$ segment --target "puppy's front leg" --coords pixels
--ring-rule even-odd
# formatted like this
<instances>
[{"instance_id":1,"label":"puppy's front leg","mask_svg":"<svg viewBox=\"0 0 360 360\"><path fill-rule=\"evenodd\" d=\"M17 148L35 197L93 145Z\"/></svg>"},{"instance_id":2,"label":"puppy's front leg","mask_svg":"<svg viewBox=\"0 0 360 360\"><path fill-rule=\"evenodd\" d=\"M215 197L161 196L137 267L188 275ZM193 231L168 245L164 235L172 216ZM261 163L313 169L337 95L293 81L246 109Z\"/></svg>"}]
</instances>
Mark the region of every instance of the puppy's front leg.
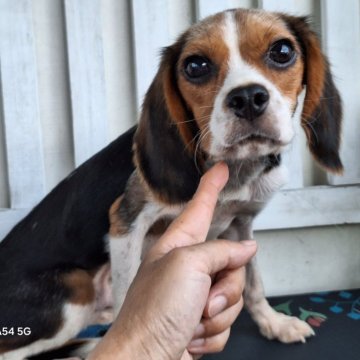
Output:
<instances>
[{"instance_id":1,"label":"puppy's front leg","mask_svg":"<svg viewBox=\"0 0 360 360\"><path fill-rule=\"evenodd\" d=\"M135 171L129 180L125 192L120 198L115 201L110 210L110 224L109 243L112 273L112 279L114 299L114 309L116 314L122 305L129 287L135 276L140 264L144 239L149 229L162 214L162 207L158 204L150 199L142 186Z\"/></svg>"},{"instance_id":2,"label":"puppy's front leg","mask_svg":"<svg viewBox=\"0 0 360 360\"><path fill-rule=\"evenodd\" d=\"M251 315L254 321L258 324L261 334L270 339L277 339L283 343L306 342L306 337L309 337L315 334L312 328L305 322L297 318L276 312L269 304L265 297L259 270L254 257L246 267L246 283L244 297L245 306Z\"/></svg>"},{"instance_id":3,"label":"puppy's front leg","mask_svg":"<svg viewBox=\"0 0 360 360\"><path fill-rule=\"evenodd\" d=\"M253 319L259 327L261 334L270 339L277 339L282 342L286 343L299 342L305 342L305 338L315 334L312 328L305 322L295 317L288 316L284 314L276 312L269 304L265 297L263 285L255 257L246 265L246 282L244 294L244 302L246 307ZM232 223L228 230L221 237L232 240L244 240L253 238L251 218L237 218Z\"/></svg>"}]
</instances>

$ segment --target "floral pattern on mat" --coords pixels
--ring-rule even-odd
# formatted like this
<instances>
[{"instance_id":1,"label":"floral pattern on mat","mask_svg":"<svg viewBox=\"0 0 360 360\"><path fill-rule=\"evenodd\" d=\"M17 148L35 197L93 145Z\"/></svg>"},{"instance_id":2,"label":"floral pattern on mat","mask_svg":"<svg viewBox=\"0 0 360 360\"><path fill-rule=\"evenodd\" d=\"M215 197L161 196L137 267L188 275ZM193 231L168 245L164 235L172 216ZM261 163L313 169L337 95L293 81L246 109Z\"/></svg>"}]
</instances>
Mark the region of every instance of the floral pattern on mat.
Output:
<instances>
[{"instance_id":1,"label":"floral pattern on mat","mask_svg":"<svg viewBox=\"0 0 360 360\"><path fill-rule=\"evenodd\" d=\"M297 316L302 320L308 322L313 327L319 327L327 320L329 316L341 315L345 315L353 320L360 320L360 297L356 291L340 291L336 292L321 292L309 295L307 303L300 306L296 300L296 298L288 300L272 307L277 311L292 316Z\"/></svg>"}]
</instances>

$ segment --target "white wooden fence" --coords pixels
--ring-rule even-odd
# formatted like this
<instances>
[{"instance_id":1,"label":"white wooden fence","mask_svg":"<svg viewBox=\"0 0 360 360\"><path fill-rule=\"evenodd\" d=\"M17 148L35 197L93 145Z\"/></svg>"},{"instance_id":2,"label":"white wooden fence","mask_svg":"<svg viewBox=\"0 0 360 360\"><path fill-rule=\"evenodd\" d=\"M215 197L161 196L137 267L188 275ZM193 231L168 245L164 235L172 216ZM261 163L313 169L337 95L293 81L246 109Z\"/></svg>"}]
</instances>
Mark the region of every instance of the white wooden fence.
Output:
<instances>
[{"instance_id":1,"label":"white wooden fence","mask_svg":"<svg viewBox=\"0 0 360 360\"><path fill-rule=\"evenodd\" d=\"M171 43L179 33L191 23L212 13L237 6L250 7L261 7L268 10L285 11L295 14L314 13L317 20L321 22L323 46L331 61L336 82L342 95L344 104L344 129L342 145L342 156L346 173L341 177L327 177L319 171L321 185L315 186L309 174L313 172L313 164L304 154L304 138L300 132L286 159L293 175L287 188L278 194L256 222L256 230L284 229L360 223L360 103L358 99L360 92L360 4L357 0L323 0L318 8L317 1L265 0L261 1L241 0L156 0L110 1L92 0L0 0L0 205L0 238L43 197L56 182L47 180L57 170L57 181L71 168L77 166L108 143L113 138L136 121L136 112L157 68L159 49ZM59 92L57 82L45 84L43 72L57 70L51 76L62 76L63 105L59 107L64 117L57 117L58 111L49 111ZM69 153L66 167L61 167L62 155L57 157L58 165L52 165L52 146L59 136L65 144L60 153ZM54 69L58 59L53 54L56 46L65 60L65 66ZM58 26L63 35L52 38L43 30L53 31L52 24ZM66 137L60 128L70 123ZM45 125L53 116L55 119L52 126ZM51 59L47 66L44 59L48 54ZM62 109L69 107L68 113Z\"/></svg>"}]
</instances>

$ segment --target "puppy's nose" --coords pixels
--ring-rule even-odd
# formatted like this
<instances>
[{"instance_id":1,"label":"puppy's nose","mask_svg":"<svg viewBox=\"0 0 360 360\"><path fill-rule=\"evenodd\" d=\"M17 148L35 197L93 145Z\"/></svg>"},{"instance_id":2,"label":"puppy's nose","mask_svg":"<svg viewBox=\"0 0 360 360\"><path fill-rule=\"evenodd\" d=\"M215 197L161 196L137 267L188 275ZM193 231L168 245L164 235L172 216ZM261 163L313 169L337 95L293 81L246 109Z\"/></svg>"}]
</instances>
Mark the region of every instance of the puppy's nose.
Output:
<instances>
[{"instance_id":1,"label":"puppy's nose","mask_svg":"<svg viewBox=\"0 0 360 360\"><path fill-rule=\"evenodd\" d=\"M254 84L243 87L236 88L230 91L227 97L226 101L227 105L234 113L237 117L246 119L251 121L255 119L261 115L265 110L268 104L269 100L269 94L267 90L261 85Z\"/></svg>"}]
</instances>

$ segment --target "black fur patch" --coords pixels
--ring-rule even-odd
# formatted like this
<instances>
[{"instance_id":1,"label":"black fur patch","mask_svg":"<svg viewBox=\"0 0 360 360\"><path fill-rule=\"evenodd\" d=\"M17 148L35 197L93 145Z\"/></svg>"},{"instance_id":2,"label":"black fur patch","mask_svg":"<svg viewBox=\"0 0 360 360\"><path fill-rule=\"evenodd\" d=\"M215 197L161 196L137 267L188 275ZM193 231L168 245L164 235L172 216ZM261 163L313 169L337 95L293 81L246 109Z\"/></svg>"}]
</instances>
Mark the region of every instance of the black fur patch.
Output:
<instances>
[{"instance_id":1,"label":"black fur patch","mask_svg":"<svg viewBox=\"0 0 360 360\"><path fill-rule=\"evenodd\" d=\"M30 327L31 336L20 336L0 337L0 347L1 351L17 348L28 344L36 340L50 338L58 331L62 324L62 307L72 292L62 283L62 275L74 269L92 270L105 263L108 259L103 237L108 233L109 227L108 210L115 199L123 193L127 181L134 168L132 161L132 143L135 126L86 162L65 179L30 212L21 222L16 225L0 244L0 287L1 291L0 302L0 327Z\"/></svg>"},{"instance_id":2,"label":"black fur patch","mask_svg":"<svg viewBox=\"0 0 360 360\"><path fill-rule=\"evenodd\" d=\"M191 199L199 183L201 175L196 166L194 156L187 148L182 139L176 124L171 118L167 108L164 93L162 74L164 70L165 66L170 66L170 72L171 80L174 86L174 90L177 94L187 115L191 116L177 86L175 70L178 55L181 50L182 45L180 40L174 47L166 48L163 53L162 62L158 73L150 87L145 98L142 116L138 130L135 136L136 152L138 164L143 175L151 189L163 200L170 204L183 203ZM189 127L193 136L200 130L190 122L193 127Z\"/></svg>"},{"instance_id":3,"label":"black fur patch","mask_svg":"<svg viewBox=\"0 0 360 360\"><path fill-rule=\"evenodd\" d=\"M308 145L315 158L318 160L321 165L330 170L342 170L343 166L339 154L340 140L342 109L340 96L333 82L333 80L329 71L327 71L325 81L326 81L322 97L319 105L316 109L311 119L309 119L311 139Z\"/></svg>"},{"instance_id":4,"label":"black fur patch","mask_svg":"<svg viewBox=\"0 0 360 360\"><path fill-rule=\"evenodd\" d=\"M264 173L270 172L273 169L281 165L281 154L271 154L265 158L265 162L266 166L264 170Z\"/></svg>"}]
</instances>

